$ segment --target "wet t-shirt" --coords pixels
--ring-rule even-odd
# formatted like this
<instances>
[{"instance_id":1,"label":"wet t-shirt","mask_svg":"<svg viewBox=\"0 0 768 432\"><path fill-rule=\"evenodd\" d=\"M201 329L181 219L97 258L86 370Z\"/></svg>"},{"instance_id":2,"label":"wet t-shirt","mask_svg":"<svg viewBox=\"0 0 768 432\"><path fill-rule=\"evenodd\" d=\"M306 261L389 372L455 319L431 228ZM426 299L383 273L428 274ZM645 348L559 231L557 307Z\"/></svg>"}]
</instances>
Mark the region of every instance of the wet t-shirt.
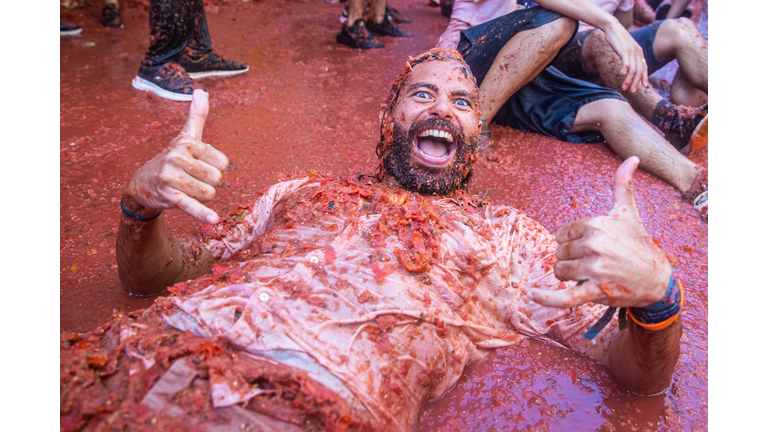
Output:
<instances>
[{"instance_id":1,"label":"wet t-shirt","mask_svg":"<svg viewBox=\"0 0 768 432\"><path fill-rule=\"evenodd\" d=\"M205 336L223 337L242 351L300 368L338 394L350 405L368 412L382 430L410 430L421 404L431 397L439 397L458 380L467 362L481 358L485 349L513 345L525 334L584 352L595 343L580 337L603 313L605 306L590 304L569 310L542 307L524 296L531 287L554 290L568 287L553 276L556 242L549 232L515 208L484 203L462 192L451 198L424 196L366 178L343 180L313 175L273 185L255 203L235 209L221 224L202 228L202 241L218 261L210 275L174 287L174 307L166 312L167 324ZM211 386L215 405L226 406L245 401L262 391L255 385L234 387L219 381Z\"/></svg>"}]
</instances>

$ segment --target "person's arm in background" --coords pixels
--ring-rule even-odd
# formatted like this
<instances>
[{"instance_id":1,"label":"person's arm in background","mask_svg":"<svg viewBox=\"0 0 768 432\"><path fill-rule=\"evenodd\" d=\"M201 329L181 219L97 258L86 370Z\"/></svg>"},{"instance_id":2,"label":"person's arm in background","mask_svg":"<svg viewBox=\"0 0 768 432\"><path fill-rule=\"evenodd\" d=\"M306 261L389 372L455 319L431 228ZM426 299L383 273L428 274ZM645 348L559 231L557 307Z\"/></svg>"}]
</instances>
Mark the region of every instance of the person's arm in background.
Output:
<instances>
[{"instance_id":1,"label":"person's arm in background","mask_svg":"<svg viewBox=\"0 0 768 432\"><path fill-rule=\"evenodd\" d=\"M206 248L197 239L181 239L176 237L167 226L161 213L165 209L178 208L204 223L211 224L219 222L219 217L215 212L202 204L213 199L215 191L214 187L220 183L223 170L228 166L228 160L224 154L201 141L204 123L208 113L208 94L201 90L195 90L187 122L180 134L162 152L139 169L124 188L121 204L124 208L118 231L116 249L119 276L123 286L130 293L141 295L155 295L177 282L195 278L209 272L215 261Z\"/></svg>"},{"instance_id":2,"label":"person's arm in background","mask_svg":"<svg viewBox=\"0 0 768 432\"><path fill-rule=\"evenodd\" d=\"M679 18L683 13L689 4L690 4L691 0L671 0L670 2L671 4L669 12L667 14L666 19L670 19Z\"/></svg>"},{"instance_id":3,"label":"person's arm in background","mask_svg":"<svg viewBox=\"0 0 768 432\"><path fill-rule=\"evenodd\" d=\"M638 84L648 87L648 77L646 64L643 60L643 53L640 47L616 17L604 11L588 0L541 0L536 3L542 6L593 26L605 32L606 41L621 59L622 63L620 74L626 78L623 85L625 91L628 87L632 93L637 89Z\"/></svg>"},{"instance_id":4,"label":"person's arm in background","mask_svg":"<svg viewBox=\"0 0 768 432\"><path fill-rule=\"evenodd\" d=\"M614 15L626 30L629 31L632 29L633 23L633 9L626 11L622 11L617 9L614 13Z\"/></svg>"},{"instance_id":5,"label":"person's arm in background","mask_svg":"<svg viewBox=\"0 0 768 432\"><path fill-rule=\"evenodd\" d=\"M617 327L588 350L587 354L604 364L619 382L633 392L648 395L664 391L669 385L679 356L682 325L679 315L681 300L672 301L668 310L670 317L658 322L645 321L641 327L630 315L633 310L638 317L645 313L644 308L682 292L680 285L670 284L673 273L671 266L663 251L655 245L640 219L635 202L632 175L640 160L631 156L617 170L614 189L614 205L608 215L578 220L564 225L558 231L556 236L558 243L554 273L561 281L580 281L577 285L567 289L552 291L529 289L528 294L533 301L546 306L560 308L571 308L590 302L616 307L630 308L627 314L627 328L622 331Z\"/></svg>"}]
</instances>

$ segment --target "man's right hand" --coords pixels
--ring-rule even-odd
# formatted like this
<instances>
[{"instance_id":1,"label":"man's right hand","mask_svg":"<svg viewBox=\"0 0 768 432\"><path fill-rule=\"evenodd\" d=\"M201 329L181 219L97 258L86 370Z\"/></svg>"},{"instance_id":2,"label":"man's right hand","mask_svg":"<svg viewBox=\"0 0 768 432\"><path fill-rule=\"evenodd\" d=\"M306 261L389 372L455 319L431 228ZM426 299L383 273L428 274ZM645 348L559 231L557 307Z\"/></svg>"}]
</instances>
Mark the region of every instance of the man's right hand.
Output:
<instances>
[{"instance_id":1,"label":"man's right hand","mask_svg":"<svg viewBox=\"0 0 768 432\"><path fill-rule=\"evenodd\" d=\"M187 121L179 136L172 140L168 147L138 170L125 187L123 191L123 205L131 212L140 213L145 217L150 217L162 209L179 208L203 223L212 224L219 222L218 214L202 204L212 200L215 195L215 188L221 181L223 176L222 172L228 165L228 158L221 152L201 141L205 120L208 114L208 94L202 90L195 90Z\"/></svg>"},{"instance_id":2,"label":"man's right hand","mask_svg":"<svg viewBox=\"0 0 768 432\"><path fill-rule=\"evenodd\" d=\"M601 28L605 34L605 40L618 56L620 57L622 64L619 74L625 78L622 84L622 90L634 93L640 84L644 87L648 87L648 75L647 64L644 58L643 50L626 29L617 19L612 19L609 24Z\"/></svg>"}]
</instances>

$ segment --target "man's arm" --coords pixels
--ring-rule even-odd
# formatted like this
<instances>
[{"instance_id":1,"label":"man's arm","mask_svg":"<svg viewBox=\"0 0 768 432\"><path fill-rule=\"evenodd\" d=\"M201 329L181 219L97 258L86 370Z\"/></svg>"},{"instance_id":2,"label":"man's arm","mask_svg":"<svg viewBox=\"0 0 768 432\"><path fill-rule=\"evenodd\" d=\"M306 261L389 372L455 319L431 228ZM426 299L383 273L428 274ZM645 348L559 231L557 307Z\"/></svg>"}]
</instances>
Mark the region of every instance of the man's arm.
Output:
<instances>
[{"instance_id":1,"label":"man's arm","mask_svg":"<svg viewBox=\"0 0 768 432\"><path fill-rule=\"evenodd\" d=\"M119 275L124 288L131 293L142 295L157 294L177 282L194 278L206 273L211 269L215 259L197 239L178 239L169 229L160 213L164 209L179 208L204 223L217 223L219 219L216 213L201 204L213 199L215 191L214 187L220 183L223 171L228 163L226 156L200 140L208 110L207 92L196 90L193 95L189 118L179 136L172 141L168 147L138 170L124 188L122 202L124 209L118 230L116 250Z\"/></svg>"},{"instance_id":2,"label":"man's arm","mask_svg":"<svg viewBox=\"0 0 768 432\"><path fill-rule=\"evenodd\" d=\"M641 82L643 86L648 87L647 65L643 60L643 53L641 48L626 30L616 17L604 11L588 0L541 0L536 3L542 6L593 26L605 32L606 40L622 61L621 75L626 77L622 87L625 90L629 88L633 93Z\"/></svg>"},{"instance_id":3,"label":"man's arm","mask_svg":"<svg viewBox=\"0 0 768 432\"><path fill-rule=\"evenodd\" d=\"M680 351L680 340L682 333L682 321L679 316L674 324L662 330L656 331L646 330L642 328L632 320L627 320L627 328L621 332L618 327L605 336L593 347L589 349L586 353L608 367L614 377L625 387L638 394L651 395L664 391L670 384Z\"/></svg>"},{"instance_id":4,"label":"man's arm","mask_svg":"<svg viewBox=\"0 0 768 432\"><path fill-rule=\"evenodd\" d=\"M640 219L635 203L632 175L640 160L631 156L617 170L614 191L614 205L609 215L579 220L563 225L558 231L556 237L559 244L556 253L558 261L554 268L555 276L561 280L580 281L575 287L557 291L530 289L528 295L536 302L549 307L569 308L592 302L616 307L641 308L654 304L667 295L672 269L663 251L655 245ZM662 391L669 385L680 352L681 322L679 314L671 326L658 330L650 330L641 327L628 317L628 328L623 331L615 330L586 352L607 366L614 376L631 391L642 394L653 394Z\"/></svg>"}]
</instances>

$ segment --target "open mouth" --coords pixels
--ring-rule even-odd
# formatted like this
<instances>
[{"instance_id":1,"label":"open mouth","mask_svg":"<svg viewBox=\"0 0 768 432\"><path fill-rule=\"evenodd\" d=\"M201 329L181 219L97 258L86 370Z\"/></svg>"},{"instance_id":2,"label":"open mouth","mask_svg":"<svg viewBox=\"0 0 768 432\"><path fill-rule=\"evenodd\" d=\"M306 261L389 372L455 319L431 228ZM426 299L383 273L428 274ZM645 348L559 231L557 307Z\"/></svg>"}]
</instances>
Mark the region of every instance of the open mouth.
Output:
<instances>
[{"instance_id":1,"label":"open mouth","mask_svg":"<svg viewBox=\"0 0 768 432\"><path fill-rule=\"evenodd\" d=\"M456 150L456 140L453 134L448 131L436 128L430 128L420 131L414 138L414 146L416 154L420 161L426 165L436 167L440 167L448 165L451 161Z\"/></svg>"}]
</instances>

